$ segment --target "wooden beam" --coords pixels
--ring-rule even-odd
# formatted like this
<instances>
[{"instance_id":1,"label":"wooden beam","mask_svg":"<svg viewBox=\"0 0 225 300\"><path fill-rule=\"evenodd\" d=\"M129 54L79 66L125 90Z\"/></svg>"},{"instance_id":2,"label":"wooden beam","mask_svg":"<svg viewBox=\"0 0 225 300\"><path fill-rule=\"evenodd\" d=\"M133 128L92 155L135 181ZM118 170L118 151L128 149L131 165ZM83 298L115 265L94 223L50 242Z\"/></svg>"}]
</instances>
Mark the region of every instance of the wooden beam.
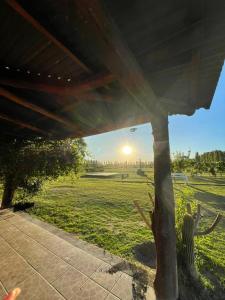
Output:
<instances>
[{"instance_id":1,"label":"wooden beam","mask_svg":"<svg viewBox=\"0 0 225 300\"><path fill-rule=\"evenodd\" d=\"M192 59L189 68L188 73L189 81L188 79L189 85L189 98L191 103L197 99L199 98L199 94L200 80L200 66L201 62L200 57L200 53L198 52L192 54Z\"/></svg>"},{"instance_id":2,"label":"wooden beam","mask_svg":"<svg viewBox=\"0 0 225 300\"><path fill-rule=\"evenodd\" d=\"M7 115L1 114L0 115L0 119L4 120L17 125L20 127L26 128L38 133L40 133L45 136L47 135L46 131L44 131L38 128L27 123L17 119L8 117Z\"/></svg>"},{"instance_id":3,"label":"wooden beam","mask_svg":"<svg viewBox=\"0 0 225 300\"><path fill-rule=\"evenodd\" d=\"M81 1L74 1L74 9L73 13L74 17L72 21L82 35L81 39L85 45L91 45L91 50L94 56L98 58L107 68L119 80L121 84L129 93L138 104L144 109L148 108L149 111L153 111L158 103L154 92L149 84L145 79L142 71L136 60L120 36L120 34L112 20L106 15L106 11L102 6L102 2L95 0L91 1L87 0Z\"/></svg>"},{"instance_id":4,"label":"wooden beam","mask_svg":"<svg viewBox=\"0 0 225 300\"><path fill-rule=\"evenodd\" d=\"M22 17L27 21L37 30L41 33L49 40L54 44L60 49L78 65L87 73L92 73L92 71L70 50L61 42L56 38L43 26L33 17L16 1L14 0L6 0L6 1L10 6L12 8Z\"/></svg>"},{"instance_id":5,"label":"wooden beam","mask_svg":"<svg viewBox=\"0 0 225 300\"><path fill-rule=\"evenodd\" d=\"M164 50L163 60L167 61L174 57L182 54L190 50L195 49L200 46L201 46L202 42L203 24L204 23L202 19L198 19L197 21L186 26L175 32L170 35L168 35L163 39L160 38L155 44L150 45L150 46L139 51L138 56L143 56L151 58L155 62L156 66L160 61L159 57L161 57L158 52L162 53Z\"/></svg>"},{"instance_id":6,"label":"wooden beam","mask_svg":"<svg viewBox=\"0 0 225 300\"><path fill-rule=\"evenodd\" d=\"M2 84L19 88L27 88L33 90L46 92L64 96L77 96L77 101L83 101L79 95L81 93L86 92L86 100L89 101L93 99L94 101L97 100L108 101L108 97L100 95L93 96L93 94L87 91L103 86L109 83L115 79L111 74L102 74L104 75L99 75L94 78L90 80L85 81L73 87L69 88L57 87L51 86L44 84L34 84L30 82L14 80L7 80L5 79L1 81ZM77 64L83 69L86 73L91 74L92 72L76 55L54 36L42 25L21 6L17 1L13 0L5 0L13 9L33 26L37 30L43 34L46 38L60 49Z\"/></svg>"},{"instance_id":7,"label":"wooden beam","mask_svg":"<svg viewBox=\"0 0 225 300\"><path fill-rule=\"evenodd\" d=\"M110 104L116 104L119 102L120 98L113 98L112 96L108 95L104 95L103 98L97 98L99 97L95 94L93 94L93 96L85 94L84 95L80 95L79 98L75 99L76 100L63 106L62 109L59 110L59 112L69 112L76 109L77 106L83 102L91 102L95 101L106 102Z\"/></svg>"},{"instance_id":8,"label":"wooden beam","mask_svg":"<svg viewBox=\"0 0 225 300\"><path fill-rule=\"evenodd\" d=\"M54 94L62 96L78 96L86 94L87 99L91 99L95 100L98 97L104 99L102 95L97 95L94 98L93 95L88 93L92 90L104 86L112 82L116 77L109 73L105 73L103 74L99 74L72 86L59 86L51 85L43 83L38 83L24 80L14 79L8 79L0 78L0 84L13 87L15 88L32 90L40 92L45 92L50 94ZM107 102L107 98L106 99Z\"/></svg>"},{"instance_id":9,"label":"wooden beam","mask_svg":"<svg viewBox=\"0 0 225 300\"><path fill-rule=\"evenodd\" d=\"M168 117L165 115L158 115L152 124L154 141L154 171L155 193L155 201L154 210L152 216L152 229L156 245L157 261L157 265L156 276L154 284L157 300L178 300L178 289L177 266L176 243L175 218L175 208L172 182L171 175L171 168L169 144L168 123Z\"/></svg>"},{"instance_id":10,"label":"wooden beam","mask_svg":"<svg viewBox=\"0 0 225 300\"><path fill-rule=\"evenodd\" d=\"M100 134L116 130L132 126L134 126L146 123L150 123L149 118L149 114L141 114L143 115L138 115L127 118L122 120L118 120L114 123L115 122L111 122L100 128L93 128L89 129L86 133L85 131L78 137L85 137ZM74 138L72 137L77 137L79 136L75 134L77 133L71 133L68 137Z\"/></svg>"},{"instance_id":11,"label":"wooden beam","mask_svg":"<svg viewBox=\"0 0 225 300\"><path fill-rule=\"evenodd\" d=\"M70 128L70 130L78 130L75 124L56 114L48 111L39 106L36 105L20 97L19 97L5 89L1 87L0 88L0 95L9 100L19 105L38 113L48 118L63 124L64 125Z\"/></svg>"}]
</instances>

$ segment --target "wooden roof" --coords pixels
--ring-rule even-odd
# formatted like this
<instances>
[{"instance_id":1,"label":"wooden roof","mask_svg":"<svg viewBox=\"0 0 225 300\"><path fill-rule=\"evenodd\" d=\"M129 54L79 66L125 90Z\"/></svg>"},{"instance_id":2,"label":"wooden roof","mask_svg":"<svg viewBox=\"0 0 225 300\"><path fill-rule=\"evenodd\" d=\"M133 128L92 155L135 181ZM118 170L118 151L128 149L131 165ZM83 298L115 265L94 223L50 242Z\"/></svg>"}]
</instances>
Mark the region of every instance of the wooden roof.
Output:
<instances>
[{"instance_id":1,"label":"wooden roof","mask_svg":"<svg viewBox=\"0 0 225 300\"><path fill-rule=\"evenodd\" d=\"M192 114L200 107L209 108L223 64L225 51L225 2L217 0L160 0L156 1L150 0L79 0L41 0L37 1L15 0L0 1L0 17L1 21L0 34L1 45L0 50L0 128L2 134L13 136L24 136L41 135L57 138L86 136L146 122L160 110L173 114Z\"/></svg>"}]
</instances>

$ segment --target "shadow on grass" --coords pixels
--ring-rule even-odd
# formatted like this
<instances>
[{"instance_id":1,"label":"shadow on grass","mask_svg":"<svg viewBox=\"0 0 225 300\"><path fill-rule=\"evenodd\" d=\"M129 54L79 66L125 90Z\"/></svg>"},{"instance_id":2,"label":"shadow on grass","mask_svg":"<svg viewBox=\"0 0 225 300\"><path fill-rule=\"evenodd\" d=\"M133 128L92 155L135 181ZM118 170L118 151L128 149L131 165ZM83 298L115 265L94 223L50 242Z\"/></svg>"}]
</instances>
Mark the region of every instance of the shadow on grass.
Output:
<instances>
[{"instance_id":1,"label":"shadow on grass","mask_svg":"<svg viewBox=\"0 0 225 300\"><path fill-rule=\"evenodd\" d=\"M133 250L134 256L136 260L143 264L147 266L155 269L156 267L156 252L155 243L151 242L144 242L146 243L139 244L134 246L132 250Z\"/></svg>"},{"instance_id":2,"label":"shadow on grass","mask_svg":"<svg viewBox=\"0 0 225 300\"><path fill-rule=\"evenodd\" d=\"M13 210L14 212L19 211L24 211L33 207L34 206L34 202L19 202L15 204L14 203Z\"/></svg>"},{"instance_id":3,"label":"shadow on grass","mask_svg":"<svg viewBox=\"0 0 225 300\"><path fill-rule=\"evenodd\" d=\"M225 196L218 195L210 192L206 192L206 191L196 187L197 186L190 186L194 189L198 191L194 194L195 199L203 203L208 204L214 208L220 210L225 210Z\"/></svg>"},{"instance_id":4,"label":"shadow on grass","mask_svg":"<svg viewBox=\"0 0 225 300\"><path fill-rule=\"evenodd\" d=\"M190 186L195 185L202 185L219 186L225 186L225 176L224 178L212 177L207 177L199 176L197 177L190 177L190 182L189 184Z\"/></svg>"},{"instance_id":5,"label":"shadow on grass","mask_svg":"<svg viewBox=\"0 0 225 300\"><path fill-rule=\"evenodd\" d=\"M205 262L199 268L200 273L210 281L210 282L213 287L213 289L209 290L208 288L207 292L209 299L224 299L225 292L225 288L220 279L224 276L224 268L215 264L211 259L202 253L201 254L201 259Z\"/></svg>"},{"instance_id":6,"label":"shadow on grass","mask_svg":"<svg viewBox=\"0 0 225 300\"><path fill-rule=\"evenodd\" d=\"M209 183L213 183L225 185L225 176L224 178L210 177L198 177L193 179L195 179L195 180Z\"/></svg>"},{"instance_id":7,"label":"shadow on grass","mask_svg":"<svg viewBox=\"0 0 225 300\"><path fill-rule=\"evenodd\" d=\"M187 271L185 265L184 267L182 255L181 253L178 257L178 270L179 300L222 300L225 292L224 287L220 284L218 272L215 274L215 265L213 265L213 262L203 255L201 255L201 258L204 262L198 271L199 271L200 277L196 278L191 277ZM223 270L221 267L221 274L223 274ZM214 271L208 271L212 269ZM207 285L205 282L207 279ZM217 272L218 270L216 266ZM209 285L210 282L210 287Z\"/></svg>"}]
</instances>

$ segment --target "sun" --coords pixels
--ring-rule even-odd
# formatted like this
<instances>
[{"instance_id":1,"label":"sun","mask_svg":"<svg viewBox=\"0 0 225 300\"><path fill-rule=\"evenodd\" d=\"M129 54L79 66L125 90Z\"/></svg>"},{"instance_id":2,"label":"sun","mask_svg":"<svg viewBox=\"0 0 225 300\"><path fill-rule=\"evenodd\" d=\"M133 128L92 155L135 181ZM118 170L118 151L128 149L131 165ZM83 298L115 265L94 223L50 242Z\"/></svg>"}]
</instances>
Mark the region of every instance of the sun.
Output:
<instances>
[{"instance_id":1,"label":"sun","mask_svg":"<svg viewBox=\"0 0 225 300\"><path fill-rule=\"evenodd\" d=\"M131 154L133 150L131 149L133 148L128 145L124 145L126 146L123 146L122 150L123 154L128 155L130 155Z\"/></svg>"}]
</instances>

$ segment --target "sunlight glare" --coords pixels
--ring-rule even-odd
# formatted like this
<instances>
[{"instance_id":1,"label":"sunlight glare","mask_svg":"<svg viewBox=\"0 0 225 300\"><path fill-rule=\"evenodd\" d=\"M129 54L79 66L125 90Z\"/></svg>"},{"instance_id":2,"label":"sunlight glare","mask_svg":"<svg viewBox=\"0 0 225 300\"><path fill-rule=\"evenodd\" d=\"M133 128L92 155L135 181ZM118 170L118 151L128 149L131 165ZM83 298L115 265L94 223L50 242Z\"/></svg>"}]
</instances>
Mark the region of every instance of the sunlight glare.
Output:
<instances>
[{"instance_id":1,"label":"sunlight glare","mask_svg":"<svg viewBox=\"0 0 225 300\"><path fill-rule=\"evenodd\" d=\"M128 155L130 155L132 152L132 148L128 145L124 145L126 146L123 146L122 150L123 154Z\"/></svg>"}]
</instances>

